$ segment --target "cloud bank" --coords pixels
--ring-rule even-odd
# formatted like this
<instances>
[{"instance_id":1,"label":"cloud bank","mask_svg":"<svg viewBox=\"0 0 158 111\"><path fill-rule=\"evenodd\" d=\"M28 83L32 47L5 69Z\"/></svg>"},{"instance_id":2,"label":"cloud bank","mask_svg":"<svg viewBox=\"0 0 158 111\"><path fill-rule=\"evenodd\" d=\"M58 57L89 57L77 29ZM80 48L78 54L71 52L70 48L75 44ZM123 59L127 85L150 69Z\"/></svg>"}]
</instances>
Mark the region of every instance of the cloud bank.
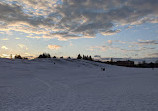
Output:
<instances>
[{"instance_id":1,"label":"cloud bank","mask_svg":"<svg viewBox=\"0 0 158 111\"><path fill-rule=\"evenodd\" d=\"M1 31L15 31L27 33L30 37L37 36L40 38L58 38L59 40L63 40L83 38L91 38L96 36L96 34L101 34L106 36L115 34L120 32L120 29L113 29L117 25L136 25L145 23L149 22L150 23L158 23L158 0L98 0L58 0L5 0L0 2L0 27Z\"/></svg>"},{"instance_id":2,"label":"cloud bank","mask_svg":"<svg viewBox=\"0 0 158 111\"><path fill-rule=\"evenodd\" d=\"M138 40L140 41L135 44L142 45L158 45L158 41L156 40Z\"/></svg>"},{"instance_id":3,"label":"cloud bank","mask_svg":"<svg viewBox=\"0 0 158 111\"><path fill-rule=\"evenodd\" d=\"M51 50L59 50L61 47L62 46L56 45L48 45L48 48Z\"/></svg>"},{"instance_id":4,"label":"cloud bank","mask_svg":"<svg viewBox=\"0 0 158 111\"><path fill-rule=\"evenodd\" d=\"M2 46L1 49L7 50L8 48L6 46Z\"/></svg>"}]
</instances>

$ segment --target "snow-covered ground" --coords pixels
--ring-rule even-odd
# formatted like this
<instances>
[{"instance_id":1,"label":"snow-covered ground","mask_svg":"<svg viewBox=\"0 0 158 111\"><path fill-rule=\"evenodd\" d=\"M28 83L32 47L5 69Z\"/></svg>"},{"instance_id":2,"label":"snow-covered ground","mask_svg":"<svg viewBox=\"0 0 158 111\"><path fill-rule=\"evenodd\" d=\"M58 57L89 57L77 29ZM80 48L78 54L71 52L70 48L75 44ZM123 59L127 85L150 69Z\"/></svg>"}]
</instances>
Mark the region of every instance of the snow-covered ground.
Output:
<instances>
[{"instance_id":1,"label":"snow-covered ground","mask_svg":"<svg viewBox=\"0 0 158 111\"><path fill-rule=\"evenodd\" d=\"M0 111L158 111L158 69L156 69L130 68L115 66L108 65L104 64L81 60L59 60L55 59L47 60L34 60L28 61L0 59ZM105 67L105 71L101 71L101 67Z\"/></svg>"}]
</instances>

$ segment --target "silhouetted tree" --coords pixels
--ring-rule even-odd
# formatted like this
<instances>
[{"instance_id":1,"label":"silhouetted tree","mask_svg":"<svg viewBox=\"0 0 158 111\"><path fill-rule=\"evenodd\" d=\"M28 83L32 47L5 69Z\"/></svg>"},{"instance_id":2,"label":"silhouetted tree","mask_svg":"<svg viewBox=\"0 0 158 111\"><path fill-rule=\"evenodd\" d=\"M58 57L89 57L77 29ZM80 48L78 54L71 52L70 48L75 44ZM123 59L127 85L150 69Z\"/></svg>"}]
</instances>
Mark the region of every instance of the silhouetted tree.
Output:
<instances>
[{"instance_id":1,"label":"silhouetted tree","mask_svg":"<svg viewBox=\"0 0 158 111\"><path fill-rule=\"evenodd\" d=\"M68 59L71 59L71 57L68 57Z\"/></svg>"},{"instance_id":2,"label":"silhouetted tree","mask_svg":"<svg viewBox=\"0 0 158 111\"><path fill-rule=\"evenodd\" d=\"M50 54L48 53L42 53L44 54L40 54L38 58L51 58Z\"/></svg>"},{"instance_id":3,"label":"silhouetted tree","mask_svg":"<svg viewBox=\"0 0 158 111\"><path fill-rule=\"evenodd\" d=\"M62 57L59 58L62 59L63 59L63 55Z\"/></svg>"},{"instance_id":4,"label":"silhouetted tree","mask_svg":"<svg viewBox=\"0 0 158 111\"><path fill-rule=\"evenodd\" d=\"M82 59L85 59L85 55L84 54Z\"/></svg>"},{"instance_id":5,"label":"silhouetted tree","mask_svg":"<svg viewBox=\"0 0 158 111\"><path fill-rule=\"evenodd\" d=\"M89 60L92 61L93 60L91 56L89 56Z\"/></svg>"},{"instance_id":6,"label":"silhouetted tree","mask_svg":"<svg viewBox=\"0 0 158 111\"><path fill-rule=\"evenodd\" d=\"M88 60L88 54L87 57L86 55L84 59L87 60Z\"/></svg>"},{"instance_id":7,"label":"silhouetted tree","mask_svg":"<svg viewBox=\"0 0 158 111\"><path fill-rule=\"evenodd\" d=\"M56 58L56 56L52 57L55 58Z\"/></svg>"},{"instance_id":8,"label":"silhouetted tree","mask_svg":"<svg viewBox=\"0 0 158 111\"><path fill-rule=\"evenodd\" d=\"M78 59L82 59L81 55L79 54L77 58Z\"/></svg>"},{"instance_id":9,"label":"silhouetted tree","mask_svg":"<svg viewBox=\"0 0 158 111\"><path fill-rule=\"evenodd\" d=\"M24 59L19 55L15 55L15 59Z\"/></svg>"},{"instance_id":10,"label":"silhouetted tree","mask_svg":"<svg viewBox=\"0 0 158 111\"><path fill-rule=\"evenodd\" d=\"M87 55L86 57L84 54L82 58L81 58L79 53L78 58L86 60L88 60L92 61L93 60L92 57Z\"/></svg>"}]
</instances>

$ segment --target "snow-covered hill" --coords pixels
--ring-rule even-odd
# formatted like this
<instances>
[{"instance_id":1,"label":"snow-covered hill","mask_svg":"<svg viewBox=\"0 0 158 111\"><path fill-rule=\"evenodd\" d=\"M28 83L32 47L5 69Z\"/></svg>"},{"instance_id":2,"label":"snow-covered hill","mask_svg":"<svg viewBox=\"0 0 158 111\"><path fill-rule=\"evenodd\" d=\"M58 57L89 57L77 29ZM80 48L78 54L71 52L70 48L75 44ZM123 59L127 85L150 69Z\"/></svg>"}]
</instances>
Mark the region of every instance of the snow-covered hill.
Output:
<instances>
[{"instance_id":1,"label":"snow-covered hill","mask_svg":"<svg viewBox=\"0 0 158 111\"><path fill-rule=\"evenodd\" d=\"M158 111L158 69L154 69L130 68L115 66L108 65L89 61L79 60L46 59L26 60L16 60L0 59L0 111ZM105 71L102 71L101 68L105 68Z\"/></svg>"}]
</instances>

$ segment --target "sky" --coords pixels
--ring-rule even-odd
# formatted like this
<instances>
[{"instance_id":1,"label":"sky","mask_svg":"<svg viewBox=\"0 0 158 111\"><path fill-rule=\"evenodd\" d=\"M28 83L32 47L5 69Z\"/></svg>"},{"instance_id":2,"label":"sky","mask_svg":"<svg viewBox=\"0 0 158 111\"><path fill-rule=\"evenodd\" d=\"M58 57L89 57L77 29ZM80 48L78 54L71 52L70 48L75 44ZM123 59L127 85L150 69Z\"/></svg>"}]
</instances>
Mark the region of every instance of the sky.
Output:
<instances>
[{"instance_id":1,"label":"sky","mask_svg":"<svg viewBox=\"0 0 158 111\"><path fill-rule=\"evenodd\" d=\"M52 56L77 57L78 54L91 55L92 57L113 58L151 58L158 57L158 0L0 0L0 57L9 57L11 53L12 55L19 54L23 56L32 56L36 57L43 52L50 53Z\"/></svg>"}]
</instances>

